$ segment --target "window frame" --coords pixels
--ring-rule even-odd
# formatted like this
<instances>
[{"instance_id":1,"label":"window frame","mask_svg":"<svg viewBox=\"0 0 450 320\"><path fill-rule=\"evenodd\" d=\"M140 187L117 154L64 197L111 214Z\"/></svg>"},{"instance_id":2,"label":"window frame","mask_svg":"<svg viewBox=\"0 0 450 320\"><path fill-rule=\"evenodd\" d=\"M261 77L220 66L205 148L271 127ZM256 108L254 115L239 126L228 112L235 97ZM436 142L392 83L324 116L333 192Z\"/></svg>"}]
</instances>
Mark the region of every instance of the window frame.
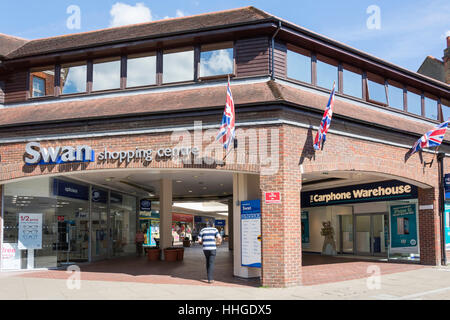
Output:
<instances>
[{"instance_id":1,"label":"window frame","mask_svg":"<svg viewBox=\"0 0 450 320\"><path fill-rule=\"evenodd\" d=\"M199 81L203 81L219 79L228 78L236 77L236 58L235 41L224 41L222 42L218 42L202 44L198 46L198 61L195 61L196 59L195 50L194 52L194 74L197 73L197 78ZM232 49L232 64L233 64L232 68L232 72L228 74L221 74L209 76L201 76L201 56L202 52L208 52L222 50L224 49ZM209 46L213 48L219 45L219 49L213 49L203 50L203 47L209 47ZM224 47L220 47L221 44ZM195 70L196 66L197 70ZM194 79L195 82L195 76Z\"/></svg>"},{"instance_id":2,"label":"window frame","mask_svg":"<svg viewBox=\"0 0 450 320\"><path fill-rule=\"evenodd\" d=\"M80 95L87 94L88 92L88 79L89 75L88 74L89 70L88 65L88 61L84 60L85 61L78 61L65 63L61 63L59 66L61 71L59 73L59 84L60 96L67 97L65 96ZM62 75L62 70L65 68L63 67L68 65L70 65L73 67L86 66L86 72L85 87L85 91L81 92L71 93L64 94L63 92L64 86L63 88L62 78L61 73Z\"/></svg>"},{"instance_id":3,"label":"window frame","mask_svg":"<svg viewBox=\"0 0 450 320\"><path fill-rule=\"evenodd\" d=\"M366 101L375 104L386 107L390 106L389 105L389 99L387 89L387 83L385 78L376 74L370 72L366 72L365 86L366 94ZM369 80L370 82L376 83L384 87L384 94L386 101L385 103L381 101L375 100L370 98Z\"/></svg>"},{"instance_id":4,"label":"window frame","mask_svg":"<svg viewBox=\"0 0 450 320\"><path fill-rule=\"evenodd\" d=\"M113 91L117 91L122 89L122 69L123 61L122 56L115 55L111 57L97 58L92 60L88 60L87 67L88 89L88 93L93 94ZM95 67L96 64L99 64L111 62L116 62L117 60L119 63L119 86L114 88L103 89L97 90L94 89L95 81L94 77ZM89 86L89 79L91 83ZM90 62L91 66L88 66Z\"/></svg>"},{"instance_id":5,"label":"window frame","mask_svg":"<svg viewBox=\"0 0 450 320\"><path fill-rule=\"evenodd\" d=\"M313 85L313 78L314 80L313 73L313 52L309 50L293 45L288 43L286 46L286 79L304 84ZM310 73L309 77L310 81L309 82L305 82L301 80L289 77L288 62L287 51L291 51L309 58L310 64Z\"/></svg>"},{"instance_id":6,"label":"window frame","mask_svg":"<svg viewBox=\"0 0 450 320\"><path fill-rule=\"evenodd\" d=\"M339 92L345 96L358 99L360 100L364 100L364 71L360 68L344 63L341 64L342 75L342 79L340 76L339 81L340 86L342 86L342 92ZM360 91L361 96L359 97L358 97L345 93L345 89L344 72L346 70L353 73L358 74L361 76L360 82L361 92Z\"/></svg>"},{"instance_id":7,"label":"window frame","mask_svg":"<svg viewBox=\"0 0 450 320\"><path fill-rule=\"evenodd\" d=\"M192 83L196 82L196 46L183 46L185 47L168 48L162 49L161 64L161 85L174 85L186 83ZM192 62L193 70L192 79L169 82L165 82L164 79L165 72L164 69L164 61L165 61L164 57L166 54L170 54L184 52L189 52L192 51L193 53L193 58ZM198 75L197 73L197 77L198 79Z\"/></svg>"},{"instance_id":8,"label":"window frame","mask_svg":"<svg viewBox=\"0 0 450 320\"><path fill-rule=\"evenodd\" d=\"M124 89L126 90L130 90L142 88L159 86L158 79L158 68L159 58L157 49L152 51L148 51L139 53L131 53L127 54L125 59L126 61L126 67L124 66L121 67L125 69L125 77ZM150 57L154 57L153 56L155 57L155 80L153 84L147 84L135 86L129 86L128 81L129 75L129 71L128 67L129 67L128 61L131 59Z\"/></svg>"},{"instance_id":9,"label":"window frame","mask_svg":"<svg viewBox=\"0 0 450 320\"><path fill-rule=\"evenodd\" d=\"M56 96L56 82L57 80L56 65L49 65L41 67L33 67L29 69L27 78L29 82L27 85L28 87L28 95L29 99L43 99ZM40 79L44 81L44 96L33 96L34 90L34 78ZM53 83L50 84L53 89L53 94L47 94L47 83L46 79L36 74L37 73L45 73L46 71L53 72Z\"/></svg>"}]
</instances>

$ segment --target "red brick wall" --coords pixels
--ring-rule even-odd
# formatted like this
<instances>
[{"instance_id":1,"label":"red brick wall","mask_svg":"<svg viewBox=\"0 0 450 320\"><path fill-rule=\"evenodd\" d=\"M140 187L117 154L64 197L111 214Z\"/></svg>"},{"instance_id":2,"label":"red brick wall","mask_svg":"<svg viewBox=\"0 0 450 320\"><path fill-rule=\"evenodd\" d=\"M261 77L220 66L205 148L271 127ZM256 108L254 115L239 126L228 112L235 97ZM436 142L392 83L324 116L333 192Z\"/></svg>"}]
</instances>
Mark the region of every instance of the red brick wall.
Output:
<instances>
[{"instance_id":1,"label":"red brick wall","mask_svg":"<svg viewBox=\"0 0 450 320\"><path fill-rule=\"evenodd\" d=\"M301 263L302 265L300 200L301 184L301 174L298 168L298 157L297 136L301 133L301 129L289 126L283 126L280 131L280 140L282 144L280 148L280 171L275 175L260 175L260 183L262 207L262 232L263 236L262 245L263 256L262 261L262 284L269 287L290 286L301 285ZM281 204L266 204L264 200L264 192L281 191Z\"/></svg>"},{"instance_id":2,"label":"red brick wall","mask_svg":"<svg viewBox=\"0 0 450 320\"><path fill-rule=\"evenodd\" d=\"M420 258L421 264L430 265L440 265L441 261L441 239L440 235L441 229L440 225L439 204L438 200L439 198L439 189L425 189L419 188L419 232ZM433 205L434 209L428 210L420 210L421 205Z\"/></svg>"}]
</instances>

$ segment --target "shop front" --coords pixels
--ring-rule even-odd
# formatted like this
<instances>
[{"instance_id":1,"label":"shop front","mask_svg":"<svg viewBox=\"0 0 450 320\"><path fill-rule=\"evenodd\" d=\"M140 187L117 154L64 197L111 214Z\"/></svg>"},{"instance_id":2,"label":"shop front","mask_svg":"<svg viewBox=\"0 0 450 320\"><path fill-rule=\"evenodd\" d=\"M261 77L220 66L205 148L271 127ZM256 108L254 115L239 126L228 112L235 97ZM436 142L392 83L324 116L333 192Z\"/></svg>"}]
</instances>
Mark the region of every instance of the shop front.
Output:
<instances>
[{"instance_id":1,"label":"shop front","mask_svg":"<svg viewBox=\"0 0 450 320\"><path fill-rule=\"evenodd\" d=\"M122 256L135 253L134 242L136 227L136 197L112 191L69 179L41 177L5 184L3 188L3 215L2 270L53 268L66 264L93 261L118 256Z\"/></svg>"},{"instance_id":2,"label":"shop front","mask_svg":"<svg viewBox=\"0 0 450 320\"><path fill-rule=\"evenodd\" d=\"M419 239L418 198L418 190L416 186L398 181L387 181L312 191L302 192L302 212L301 216L302 232L302 252L319 253L330 255L343 255L370 256L394 260L420 261Z\"/></svg>"}]
</instances>

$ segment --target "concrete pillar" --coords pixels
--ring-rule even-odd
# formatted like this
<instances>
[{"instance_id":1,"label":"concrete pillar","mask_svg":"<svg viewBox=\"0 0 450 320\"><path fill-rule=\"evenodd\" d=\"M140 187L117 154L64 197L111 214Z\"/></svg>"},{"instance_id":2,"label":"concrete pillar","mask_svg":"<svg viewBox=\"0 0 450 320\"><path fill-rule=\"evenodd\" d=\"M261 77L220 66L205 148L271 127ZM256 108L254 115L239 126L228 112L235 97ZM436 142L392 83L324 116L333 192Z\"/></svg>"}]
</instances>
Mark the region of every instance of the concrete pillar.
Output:
<instances>
[{"instance_id":1,"label":"concrete pillar","mask_svg":"<svg viewBox=\"0 0 450 320\"><path fill-rule=\"evenodd\" d=\"M162 179L160 182L160 248L164 249L172 246L172 191L172 180L168 179ZM162 249L161 254L161 259L164 260L164 254Z\"/></svg>"},{"instance_id":2,"label":"concrete pillar","mask_svg":"<svg viewBox=\"0 0 450 320\"><path fill-rule=\"evenodd\" d=\"M228 213L227 226L228 224L226 231L229 236L229 240L228 244L229 246L229 250L233 250L233 220L234 222L233 215L233 199L229 199L228 202Z\"/></svg>"},{"instance_id":3,"label":"concrete pillar","mask_svg":"<svg viewBox=\"0 0 450 320\"><path fill-rule=\"evenodd\" d=\"M420 264L437 266L441 265L441 244L440 235L441 231L440 224L439 206L438 201L439 197L436 193L440 192L435 188L425 189L419 188L418 192L419 202L419 218L418 216L419 229Z\"/></svg>"},{"instance_id":4,"label":"concrete pillar","mask_svg":"<svg viewBox=\"0 0 450 320\"><path fill-rule=\"evenodd\" d=\"M253 200L259 198L259 178L257 175L239 174L234 174L233 177L233 253L234 275L240 277L246 278L261 277L261 269L245 267L241 266L241 238L240 236L241 232L240 203L244 200Z\"/></svg>"}]
</instances>

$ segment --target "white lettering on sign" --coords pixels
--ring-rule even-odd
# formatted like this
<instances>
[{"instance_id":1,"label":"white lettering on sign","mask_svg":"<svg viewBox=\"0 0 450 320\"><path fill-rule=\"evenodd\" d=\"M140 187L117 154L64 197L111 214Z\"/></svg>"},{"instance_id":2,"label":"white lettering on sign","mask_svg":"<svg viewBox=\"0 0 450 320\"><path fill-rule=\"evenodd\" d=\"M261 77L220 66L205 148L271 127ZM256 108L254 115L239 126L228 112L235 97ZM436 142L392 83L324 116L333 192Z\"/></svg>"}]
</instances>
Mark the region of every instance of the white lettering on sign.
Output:
<instances>
[{"instance_id":1,"label":"white lettering on sign","mask_svg":"<svg viewBox=\"0 0 450 320\"><path fill-rule=\"evenodd\" d=\"M42 164L48 164L65 163L78 161L81 162L85 161L87 162L94 161L93 156L92 148L86 145L82 146L72 147L70 146L42 148L39 142L31 142L26 145L25 150L25 163L29 165Z\"/></svg>"}]
</instances>

